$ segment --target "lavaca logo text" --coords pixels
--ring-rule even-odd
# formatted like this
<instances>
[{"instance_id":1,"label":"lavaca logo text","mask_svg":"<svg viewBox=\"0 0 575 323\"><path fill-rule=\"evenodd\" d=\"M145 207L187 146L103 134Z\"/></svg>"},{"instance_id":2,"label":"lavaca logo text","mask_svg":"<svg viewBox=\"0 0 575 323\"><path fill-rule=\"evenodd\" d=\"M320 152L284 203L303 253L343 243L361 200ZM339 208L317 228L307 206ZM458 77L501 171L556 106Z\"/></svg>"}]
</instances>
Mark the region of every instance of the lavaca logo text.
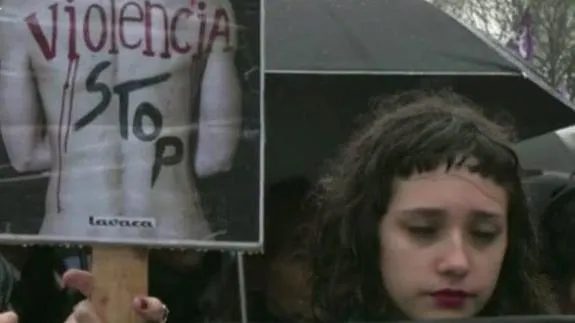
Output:
<instances>
[{"instance_id":1,"label":"lavaca logo text","mask_svg":"<svg viewBox=\"0 0 575 323\"><path fill-rule=\"evenodd\" d=\"M138 219L121 217L99 217L89 216L89 226L108 227L115 227L138 228L155 228L155 219L148 219L150 218L142 219L143 218Z\"/></svg>"}]
</instances>

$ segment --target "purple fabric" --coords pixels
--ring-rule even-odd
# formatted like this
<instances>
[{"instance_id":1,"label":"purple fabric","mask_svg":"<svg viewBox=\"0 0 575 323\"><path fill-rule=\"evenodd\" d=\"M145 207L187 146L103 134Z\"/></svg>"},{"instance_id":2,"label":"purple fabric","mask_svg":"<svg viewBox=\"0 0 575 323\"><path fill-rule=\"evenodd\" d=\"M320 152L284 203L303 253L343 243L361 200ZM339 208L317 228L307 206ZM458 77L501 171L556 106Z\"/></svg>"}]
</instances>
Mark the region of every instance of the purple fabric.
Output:
<instances>
[{"instance_id":1,"label":"purple fabric","mask_svg":"<svg viewBox=\"0 0 575 323\"><path fill-rule=\"evenodd\" d=\"M529 9L526 9L523 15L519 25L515 33L515 37L511 38L507 43L507 47L515 51L524 59L528 61L532 61L534 54L534 46L533 23L532 16Z\"/></svg>"},{"instance_id":2,"label":"purple fabric","mask_svg":"<svg viewBox=\"0 0 575 323\"><path fill-rule=\"evenodd\" d=\"M527 9L522 17L518 40L519 54L528 61L532 60L534 53L534 42L532 21L532 17L529 10Z\"/></svg>"}]
</instances>

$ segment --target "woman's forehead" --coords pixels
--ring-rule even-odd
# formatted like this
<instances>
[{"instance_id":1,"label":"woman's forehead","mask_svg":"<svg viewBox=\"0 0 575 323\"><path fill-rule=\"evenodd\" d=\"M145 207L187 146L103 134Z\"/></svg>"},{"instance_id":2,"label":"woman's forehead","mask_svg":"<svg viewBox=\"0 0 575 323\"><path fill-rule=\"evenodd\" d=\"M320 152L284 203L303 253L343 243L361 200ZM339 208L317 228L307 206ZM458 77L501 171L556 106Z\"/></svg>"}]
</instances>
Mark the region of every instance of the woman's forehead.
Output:
<instances>
[{"instance_id":1,"label":"woman's forehead","mask_svg":"<svg viewBox=\"0 0 575 323\"><path fill-rule=\"evenodd\" d=\"M394 186L394 195L388 209L392 211L426 210L433 211L451 212L455 211L468 213L470 212L502 215L506 214L508 198L506 190L491 180L465 170L439 170L431 172L418 174L404 180L397 180Z\"/></svg>"}]
</instances>

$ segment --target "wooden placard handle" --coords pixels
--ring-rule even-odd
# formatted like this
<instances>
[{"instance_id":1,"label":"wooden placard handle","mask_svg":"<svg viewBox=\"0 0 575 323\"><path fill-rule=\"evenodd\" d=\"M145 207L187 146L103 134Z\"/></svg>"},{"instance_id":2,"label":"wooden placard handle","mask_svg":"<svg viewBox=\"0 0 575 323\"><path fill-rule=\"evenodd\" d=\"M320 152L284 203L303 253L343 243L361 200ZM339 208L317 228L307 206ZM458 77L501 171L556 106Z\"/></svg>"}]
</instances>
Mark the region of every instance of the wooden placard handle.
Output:
<instances>
[{"instance_id":1,"label":"wooden placard handle","mask_svg":"<svg viewBox=\"0 0 575 323\"><path fill-rule=\"evenodd\" d=\"M144 321L136 315L131 306L134 296L143 295L147 295L148 291L148 250L129 247L95 246L92 249L91 273L93 273L97 287L92 297L95 301L102 300L107 304L105 306L107 318L109 323L141 323Z\"/></svg>"}]
</instances>

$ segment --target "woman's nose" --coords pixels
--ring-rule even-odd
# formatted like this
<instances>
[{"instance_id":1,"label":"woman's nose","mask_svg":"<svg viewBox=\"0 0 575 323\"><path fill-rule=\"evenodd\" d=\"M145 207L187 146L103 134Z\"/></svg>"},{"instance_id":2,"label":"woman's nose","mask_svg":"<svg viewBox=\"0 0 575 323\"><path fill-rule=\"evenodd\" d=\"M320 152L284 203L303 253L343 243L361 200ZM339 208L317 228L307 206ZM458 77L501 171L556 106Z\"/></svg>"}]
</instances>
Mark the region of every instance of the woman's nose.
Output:
<instances>
[{"instance_id":1,"label":"woman's nose","mask_svg":"<svg viewBox=\"0 0 575 323\"><path fill-rule=\"evenodd\" d=\"M455 277L464 277L469 272L470 266L469 252L461 233L455 233L448 237L447 237L442 251L438 260L437 267L439 274Z\"/></svg>"}]
</instances>

